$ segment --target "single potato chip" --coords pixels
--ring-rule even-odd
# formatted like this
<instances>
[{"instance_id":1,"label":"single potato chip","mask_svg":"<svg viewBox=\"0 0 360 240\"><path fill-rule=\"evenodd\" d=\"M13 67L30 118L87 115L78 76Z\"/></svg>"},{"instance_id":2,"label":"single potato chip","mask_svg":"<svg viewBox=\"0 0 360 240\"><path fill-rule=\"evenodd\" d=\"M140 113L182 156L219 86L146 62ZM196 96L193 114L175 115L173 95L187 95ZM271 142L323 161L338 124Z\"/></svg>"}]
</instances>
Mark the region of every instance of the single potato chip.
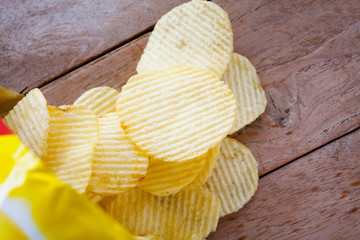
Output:
<instances>
[{"instance_id":1,"label":"single potato chip","mask_svg":"<svg viewBox=\"0 0 360 240\"><path fill-rule=\"evenodd\" d=\"M258 186L258 176L257 163L250 150L244 145L234 139L227 137L223 141L220 151L219 157L212 175L205 185L209 190L213 191L220 201L221 208L220 211L220 217L237 211L247 203L254 194Z\"/></svg>"},{"instance_id":2,"label":"single potato chip","mask_svg":"<svg viewBox=\"0 0 360 240\"><path fill-rule=\"evenodd\" d=\"M40 158L44 157L47 146L48 133L49 127L49 121L50 117L47 108L47 102L45 98L39 89L35 88L28 93L23 99L19 101L11 111L5 116L4 121L13 132L19 136L26 146L36 154Z\"/></svg>"},{"instance_id":3,"label":"single potato chip","mask_svg":"<svg viewBox=\"0 0 360 240\"><path fill-rule=\"evenodd\" d=\"M158 21L149 39L146 47L137 67L137 72L142 73L166 67L175 64L192 66L196 68L205 69L213 73L220 79L228 66L233 48L233 35L230 21L226 12L214 3L206 1L192 1L176 7L166 14L161 17Z\"/></svg>"},{"instance_id":4,"label":"single potato chip","mask_svg":"<svg viewBox=\"0 0 360 240\"><path fill-rule=\"evenodd\" d=\"M93 192L89 191L86 190L85 193L85 197L94 202L94 203L98 203L105 197L101 195Z\"/></svg>"},{"instance_id":5,"label":"single potato chip","mask_svg":"<svg viewBox=\"0 0 360 240\"><path fill-rule=\"evenodd\" d=\"M71 106L66 111L57 107L47 106L50 114L50 125L47 150L46 149L47 155L43 159L46 165L53 170L58 177L64 182L69 184L81 193L84 193L90 179L91 173L91 169L95 146L98 138L98 123L97 118L94 113L84 106Z\"/></svg>"},{"instance_id":6,"label":"single potato chip","mask_svg":"<svg viewBox=\"0 0 360 240\"><path fill-rule=\"evenodd\" d=\"M194 180L183 188L185 190L189 190L197 188L201 186L206 183L208 179L211 175L216 163L216 161L218 157L221 145L222 142L221 142L213 148L208 151L206 162L204 166Z\"/></svg>"},{"instance_id":7,"label":"single potato chip","mask_svg":"<svg viewBox=\"0 0 360 240\"><path fill-rule=\"evenodd\" d=\"M154 195L159 196L165 196L179 192L183 187L187 185L194 180L203 168L209 156L209 152L203 155L194 159L184 161L176 162L167 162L160 160L154 159L150 159L148 171L144 180L139 184L139 188L140 188Z\"/></svg>"},{"instance_id":8,"label":"single potato chip","mask_svg":"<svg viewBox=\"0 0 360 240\"><path fill-rule=\"evenodd\" d=\"M98 117L103 115L107 113L114 112L116 111L116 103L119 93L118 91L110 87L104 86L100 87L96 87L89 90L83 93L74 103L74 105L84 105L86 106L95 113Z\"/></svg>"},{"instance_id":9,"label":"single potato chip","mask_svg":"<svg viewBox=\"0 0 360 240\"><path fill-rule=\"evenodd\" d=\"M264 112L267 105L267 101L266 96L259 79L255 68L247 58L236 53L233 53L229 67L223 76L223 80L230 88L232 90L236 100L236 119L230 133L231 134L239 130L246 125L252 122Z\"/></svg>"},{"instance_id":10,"label":"single potato chip","mask_svg":"<svg viewBox=\"0 0 360 240\"><path fill-rule=\"evenodd\" d=\"M163 161L185 161L202 155L221 141L229 132L235 119L235 101L231 91L226 85L212 74L206 71L184 66L173 66L157 71L149 72L133 76L123 88L117 103L117 110L120 114L121 125L128 137L134 141L138 146L152 157Z\"/></svg>"},{"instance_id":11,"label":"single potato chip","mask_svg":"<svg viewBox=\"0 0 360 240\"><path fill-rule=\"evenodd\" d=\"M89 191L104 195L114 195L122 192L134 187L145 177L149 163L148 155L143 152L126 136L121 127L118 113L114 112L115 113L108 113L99 118L99 139L96 147L92 169L92 173L88 188Z\"/></svg>"},{"instance_id":12,"label":"single potato chip","mask_svg":"<svg viewBox=\"0 0 360 240\"><path fill-rule=\"evenodd\" d=\"M110 202L107 207L107 212L127 228L135 235L141 235L154 234L164 239L179 240L200 239L204 239L211 231L215 231L219 216L219 201L213 193L202 187L193 190L181 191L174 195L163 197L154 196L138 188L135 188L119 195Z\"/></svg>"}]
</instances>

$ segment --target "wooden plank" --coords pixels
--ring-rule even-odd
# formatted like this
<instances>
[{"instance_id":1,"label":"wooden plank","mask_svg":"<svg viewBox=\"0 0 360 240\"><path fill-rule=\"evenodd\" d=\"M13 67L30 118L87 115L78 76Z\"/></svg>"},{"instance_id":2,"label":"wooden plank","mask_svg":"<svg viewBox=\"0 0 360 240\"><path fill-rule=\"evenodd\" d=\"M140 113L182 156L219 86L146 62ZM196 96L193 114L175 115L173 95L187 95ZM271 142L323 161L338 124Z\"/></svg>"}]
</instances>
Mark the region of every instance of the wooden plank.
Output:
<instances>
[{"instance_id":1,"label":"wooden plank","mask_svg":"<svg viewBox=\"0 0 360 240\"><path fill-rule=\"evenodd\" d=\"M355 23L360 20L360 6L358 0L346 0L341 2L334 0L296 0L291 2L284 0L244 0L240 1L234 0L213 0L227 11L231 20L234 34L234 45L235 51L250 58L260 73L268 69L277 67L306 56L322 48L325 43L331 40ZM347 49L343 49L345 54Z\"/></svg>"},{"instance_id":2,"label":"wooden plank","mask_svg":"<svg viewBox=\"0 0 360 240\"><path fill-rule=\"evenodd\" d=\"M144 1L140 0L130 1L119 1L115 0L105 1L98 0L92 1L39 0L21 1L5 0L0 3L0 40L1 44L0 53L0 74L1 86L17 91L28 90L41 85L62 74L121 44L136 35L151 28L159 17L174 7L186 0L176 0L168 1L160 0Z\"/></svg>"},{"instance_id":3,"label":"wooden plank","mask_svg":"<svg viewBox=\"0 0 360 240\"><path fill-rule=\"evenodd\" d=\"M255 35L249 33L242 36L236 29L239 24L233 16L233 12L238 5L234 2L234 9L229 8L230 16L233 20L233 25L235 36L235 45L238 51L243 43L251 46L249 52L243 53L253 61L255 65L260 70L260 78L265 88L269 104L262 117L240 132L237 138L251 148L260 165L260 174L263 174L313 149L354 129L360 125L360 42L358 38L360 31L360 15L348 9L357 7L350 0L346 5L337 1L323 3L320 13L312 10L312 6L318 10L319 2L304 2L305 6L295 1L288 2L276 1L262 7L256 6L245 16L241 26L249 24L245 17L256 14L257 24L264 27ZM50 104L58 105L65 104L70 104L84 91L95 86L106 85L120 89L130 76L134 74L137 62L147 41L148 35L144 36L61 78L42 88ZM281 4L271 7L270 11L283 14L282 21L269 23L269 16L256 13L273 4ZM273 30L280 26L287 31L298 29L292 37L282 37ZM262 51L271 51L271 55L265 55L271 59L262 61ZM320 40L307 41L307 48L300 44L307 38ZM343 21L333 16L340 13L343 17ZM310 28L309 22L319 23ZM267 38L267 43L262 42L262 38ZM284 46L285 50L279 50L279 46ZM297 53L298 57L294 59L293 53ZM275 65L280 59L282 64ZM259 43L249 45L251 41ZM286 9L282 10L285 4ZM289 45L293 48L285 47Z\"/></svg>"},{"instance_id":4,"label":"wooden plank","mask_svg":"<svg viewBox=\"0 0 360 240\"><path fill-rule=\"evenodd\" d=\"M122 87L132 75L136 74L136 67L147 41L149 34L145 34L139 38L123 46L100 58L88 64L41 88L48 101L48 104L54 105L65 104L71 104L85 91L97 86L110 86L120 91Z\"/></svg>"},{"instance_id":5,"label":"wooden plank","mask_svg":"<svg viewBox=\"0 0 360 240\"><path fill-rule=\"evenodd\" d=\"M360 150L360 129L359 129L267 175L260 179L259 189L253 198L244 208L237 212L220 219L217 231L209 236L207 240L279 239L358 239L360 235Z\"/></svg>"}]
</instances>

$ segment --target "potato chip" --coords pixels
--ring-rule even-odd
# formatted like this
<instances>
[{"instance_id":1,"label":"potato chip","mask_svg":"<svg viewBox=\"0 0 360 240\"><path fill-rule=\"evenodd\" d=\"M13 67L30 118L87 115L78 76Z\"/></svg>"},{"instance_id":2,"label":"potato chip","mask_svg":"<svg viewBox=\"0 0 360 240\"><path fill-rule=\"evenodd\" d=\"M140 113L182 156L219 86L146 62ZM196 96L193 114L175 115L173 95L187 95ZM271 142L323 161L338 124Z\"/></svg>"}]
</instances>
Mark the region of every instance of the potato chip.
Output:
<instances>
[{"instance_id":1,"label":"potato chip","mask_svg":"<svg viewBox=\"0 0 360 240\"><path fill-rule=\"evenodd\" d=\"M216 163L219 154L221 143L208 151L206 162L204 166L194 180L183 188L185 190L189 190L197 188L201 186L206 183L208 179L211 175Z\"/></svg>"},{"instance_id":2,"label":"potato chip","mask_svg":"<svg viewBox=\"0 0 360 240\"><path fill-rule=\"evenodd\" d=\"M84 106L70 106L67 110L63 110L57 107L47 106L50 114L50 125L47 150L47 155L43 159L46 165L53 170L58 177L64 182L69 184L81 193L84 193L90 179L92 162L94 154L94 150L98 137L98 122L94 113Z\"/></svg>"},{"instance_id":3,"label":"potato chip","mask_svg":"<svg viewBox=\"0 0 360 240\"><path fill-rule=\"evenodd\" d=\"M97 193L104 195L112 195L120 193L134 187L145 177L149 163L148 155L143 152L132 142L127 138L120 125L119 116L115 111L114 113L108 113L99 118L99 139L96 147L92 169L92 173L88 188L88 190Z\"/></svg>"},{"instance_id":4,"label":"potato chip","mask_svg":"<svg viewBox=\"0 0 360 240\"><path fill-rule=\"evenodd\" d=\"M74 103L74 105L84 105L94 112L97 116L101 116L107 113L114 112L116 111L116 101L118 97L119 93L118 91L110 87L104 86L100 87L93 88L83 93Z\"/></svg>"},{"instance_id":5,"label":"potato chip","mask_svg":"<svg viewBox=\"0 0 360 240\"><path fill-rule=\"evenodd\" d=\"M138 240L163 240L163 239L155 235L146 235L144 236L135 236L135 239Z\"/></svg>"},{"instance_id":6,"label":"potato chip","mask_svg":"<svg viewBox=\"0 0 360 240\"><path fill-rule=\"evenodd\" d=\"M149 72L133 76L123 88L117 103L117 110L120 114L120 121L125 133L142 149L154 158L166 161L183 161L201 156L221 141L231 129L235 118L235 101L231 91L222 81L206 71L183 66L173 66L157 71Z\"/></svg>"},{"instance_id":7,"label":"potato chip","mask_svg":"<svg viewBox=\"0 0 360 240\"><path fill-rule=\"evenodd\" d=\"M209 153L203 155L194 159L184 161L176 162L167 162L160 160L154 159L150 159L148 171L144 180L139 184L139 188L140 188L154 195L161 196L165 196L179 192L183 187L187 185L194 180L203 168L208 159Z\"/></svg>"},{"instance_id":8,"label":"potato chip","mask_svg":"<svg viewBox=\"0 0 360 240\"><path fill-rule=\"evenodd\" d=\"M264 112L267 104L266 96L264 91L262 87L255 68L247 58L236 53L233 53L229 67L222 78L225 82L232 90L236 100L236 119L232 129L231 128L230 134L231 134L239 130L246 125L252 122Z\"/></svg>"},{"instance_id":9,"label":"potato chip","mask_svg":"<svg viewBox=\"0 0 360 240\"><path fill-rule=\"evenodd\" d=\"M105 197L101 195L90 191L88 191L86 189L85 194L86 198L87 198L95 203L98 203Z\"/></svg>"},{"instance_id":10,"label":"potato chip","mask_svg":"<svg viewBox=\"0 0 360 240\"><path fill-rule=\"evenodd\" d=\"M228 137L223 140L218 159L212 175L209 179L205 186L216 194L215 195L219 198L221 207L220 212L221 217L227 214L238 211L243 205L247 203L254 194L257 189L258 183L258 176L257 163L250 150L244 145L234 139Z\"/></svg>"},{"instance_id":11,"label":"potato chip","mask_svg":"<svg viewBox=\"0 0 360 240\"><path fill-rule=\"evenodd\" d=\"M18 135L28 148L41 158L45 155L47 144L49 125L49 121L50 117L47 108L47 102L43 95L39 89L35 88L28 93L23 99L19 101L13 109L5 116L4 121L13 132Z\"/></svg>"},{"instance_id":12,"label":"potato chip","mask_svg":"<svg viewBox=\"0 0 360 240\"><path fill-rule=\"evenodd\" d=\"M226 12L214 3L205 1L192 1L176 7L163 16L157 23L149 39L146 47L137 67L137 72L142 73L166 67L175 64L192 66L196 68L205 69L213 73L220 79L228 66L233 48L233 35L230 21Z\"/></svg>"},{"instance_id":13,"label":"potato chip","mask_svg":"<svg viewBox=\"0 0 360 240\"><path fill-rule=\"evenodd\" d=\"M119 195L111 201L107 207L107 212L136 235L141 235L154 234L164 239L178 240L203 239L212 231L216 229L219 216L219 201L213 193L202 187L193 190L181 191L174 195L164 197L154 196L138 188L135 188Z\"/></svg>"}]
</instances>

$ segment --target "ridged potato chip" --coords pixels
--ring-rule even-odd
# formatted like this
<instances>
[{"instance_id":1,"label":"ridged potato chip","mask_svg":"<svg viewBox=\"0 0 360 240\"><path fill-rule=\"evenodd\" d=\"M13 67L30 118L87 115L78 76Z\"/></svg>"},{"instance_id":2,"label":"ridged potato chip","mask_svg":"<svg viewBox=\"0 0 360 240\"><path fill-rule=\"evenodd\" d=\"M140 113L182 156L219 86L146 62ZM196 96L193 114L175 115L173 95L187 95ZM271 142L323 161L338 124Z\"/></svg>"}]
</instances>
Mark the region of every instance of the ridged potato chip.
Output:
<instances>
[{"instance_id":1,"label":"ridged potato chip","mask_svg":"<svg viewBox=\"0 0 360 240\"><path fill-rule=\"evenodd\" d=\"M64 182L69 184L81 193L84 193L90 179L91 173L91 169L95 146L98 138L98 123L96 115L85 106L72 106L65 110L58 108L59 107L48 106L48 110L50 114L50 125L47 150L46 151L47 155L43 159L46 165L53 170L58 177Z\"/></svg>"},{"instance_id":2,"label":"ridged potato chip","mask_svg":"<svg viewBox=\"0 0 360 240\"><path fill-rule=\"evenodd\" d=\"M208 151L206 162L204 166L201 170L199 174L195 177L196 178L182 189L186 190L189 190L197 188L201 186L206 183L208 179L211 175L216 163L216 161L218 157L221 145L221 143Z\"/></svg>"},{"instance_id":3,"label":"ridged potato chip","mask_svg":"<svg viewBox=\"0 0 360 240\"><path fill-rule=\"evenodd\" d=\"M137 67L137 72L142 73L166 67L174 64L187 65L202 69L206 69L214 74L219 78L221 78L229 63L231 54L233 50L233 35L230 21L226 12L214 3L206 1L192 1L174 8L158 20L145 48Z\"/></svg>"},{"instance_id":4,"label":"ridged potato chip","mask_svg":"<svg viewBox=\"0 0 360 240\"><path fill-rule=\"evenodd\" d=\"M154 159L150 159L148 171L144 180L139 184L139 188L140 188L154 195L159 196L165 196L179 192L183 187L187 185L194 180L203 168L210 154L208 153L196 158L184 161L176 162L167 162L160 160Z\"/></svg>"},{"instance_id":5,"label":"ridged potato chip","mask_svg":"<svg viewBox=\"0 0 360 240\"><path fill-rule=\"evenodd\" d=\"M47 108L47 102L45 98L39 89L35 88L28 93L23 99L19 101L11 111L5 116L4 121L13 132L18 135L27 147L35 153L38 157L42 158L45 154L47 146L48 133L49 127L49 121L50 117Z\"/></svg>"},{"instance_id":6,"label":"ridged potato chip","mask_svg":"<svg viewBox=\"0 0 360 240\"><path fill-rule=\"evenodd\" d=\"M213 191L220 201L221 208L220 209L220 217L238 211L243 205L247 203L254 194L258 186L258 176L257 163L250 150L244 145L234 139L228 137L223 140L218 159L212 175L205 185L209 190Z\"/></svg>"},{"instance_id":7,"label":"ridged potato chip","mask_svg":"<svg viewBox=\"0 0 360 240\"><path fill-rule=\"evenodd\" d=\"M202 187L193 190L181 191L174 195L163 197L154 196L138 188L132 189L119 195L111 201L107 207L107 212L111 215L134 234L139 235L154 234L164 239L178 240L203 239L212 231L216 229L219 216L219 201L213 193Z\"/></svg>"},{"instance_id":8,"label":"ridged potato chip","mask_svg":"<svg viewBox=\"0 0 360 240\"><path fill-rule=\"evenodd\" d=\"M86 190L85 193L85 197L94 202L94 203L98 203L105 197L101 195L93 192L89 191Z\"/></svg>"},{"instance_id":9,"label":"ridged potato chip","mask_svg":"<svg viewBox=\"0 0 360 240\"><path fill-rule=\"evenodd\" d=\"M154 71L136 75L130 78L128 83L124 86L117 102L117 110L120 114L121 125L128 137L151 156L157 159L167 161L183 161L201 156L221 141L229 132L235 119L235 100L233 94L226 84L205 70L196 69L191 67L175 65L158 71Z\"/></svg>"},{"instance_id":10,"label":"ridged potato chip","mask_svg":"<svg viewBox=\"0 0 360 240\"><path fill-rule=\"evenodd\" d=\"M118 97L119 93L118 91L110 87L104 86L100 87L96 87L89 90L85 92L75 101L73 105L84 105L94 112L97 116L101 116L107 113L114 112L116 111L116 101Z\"/></svg>"},{"instance_id":11,"label":"ridged potato chip","mask_svg":"<svg viewBox=\"0 0 360 240\"><path fill-rule=\"evenodd\" d=\"M231 128L230 134L231 134L239 130L246 125L252 122L264 112L267 105L267 101L266 96L259 79L255 68L247 58L236 53L233 53L229 66L223 77L224 82L228 85L233 92L236 100L236 119L232 129Z\"/></svg>"},{"instance_id":12,"label":"ridged potato chip","mask_svg":"<svg viewBox=\"0 0 360 240\"><path fill-rule=\"evenodd\" d=\"M96 148L92 168L92 173L88 188L89 191L104 195L114 195L122 192L134 187L145 177L149 163L149 156L143 152L126 136L121 127L118 113L114 112L115 113L108 113L99 118L99 139Z\"/></svg>"}]
</instances>

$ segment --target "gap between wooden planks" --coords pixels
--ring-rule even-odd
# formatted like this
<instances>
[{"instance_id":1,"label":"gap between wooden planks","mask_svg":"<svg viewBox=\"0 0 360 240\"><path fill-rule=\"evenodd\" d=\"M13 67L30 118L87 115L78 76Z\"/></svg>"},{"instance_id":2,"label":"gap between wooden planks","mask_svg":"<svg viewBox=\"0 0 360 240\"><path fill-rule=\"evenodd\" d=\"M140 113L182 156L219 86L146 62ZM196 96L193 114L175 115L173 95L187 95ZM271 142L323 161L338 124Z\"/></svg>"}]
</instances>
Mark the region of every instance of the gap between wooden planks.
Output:
<instances>
[{"instance_id":1,"label":"gap between wooden planks","mask_svg":"<svg viewBox=\"0 0 360 240\"><path fill-rule=\"evenodd\" d=\"M208 240L235 240L258 239L356 239L360 234L360 148L360 127L350 133L285 166L260 178L259 189L251 201L239 211L220 219L217 230L209 236Z\"/></svg>"},{"instance_id":2,"label":"gap between wooden planks","mask_svg":"<svg viewBox=\"0 0 360 240\"><path fill-rule=\"evenodd\" d=\"M158 18L174 7L187 0L174 0L170 1L158 0L145 1L141 0L124 1L110 0L106 1L96 0L91 1L35 0L22 2L16 1L6 1L1 3L0 26L0 41L1 45L0 52L0 85L14 91L25 93L33 88L41 86L61 76L91 60L135 38L143 33L151 30Z\"/></svg>"},{"instance_id":3,"label":"gap between wooden planks","mask_svg":"<svg viewBox=\"0 0 360 240\"><path fill-rule=\"evenodd\" d=\"M260 175L264 174L356 128L360 125L360 71L358 61L360 61L360 42L356 39L360 32L360 15L349 10L354 2L349 1L349 6L335 1L330 1L323 4L319 1L305 2L301 5L294 1L289 5L277 0L266 5L252 6L253 10L239 18L231 17L236 14L241 15L242 11L235 2L232 9L227 9L233 22L235 50L250 58L261 71L259 75L265 89L269 103L265 113L256 121L234 136L251 149L260 165ZM136 74L135 68L149 37L148 33L41 88L50 104L58 105L71 103L86 90L96 86L107 85L120 90L130 76ZM257 23L253 32L246 28L253 21ZM291 37L276 30L280 28L286 32L294 32ZM343 15L341 19L331 16L339 12ZM249 48L240 49L241 44L248 44ZM269 11L280 15L271 18ZM240 27L245 34L237 33Z\"/></svg>"}]
</instances>

